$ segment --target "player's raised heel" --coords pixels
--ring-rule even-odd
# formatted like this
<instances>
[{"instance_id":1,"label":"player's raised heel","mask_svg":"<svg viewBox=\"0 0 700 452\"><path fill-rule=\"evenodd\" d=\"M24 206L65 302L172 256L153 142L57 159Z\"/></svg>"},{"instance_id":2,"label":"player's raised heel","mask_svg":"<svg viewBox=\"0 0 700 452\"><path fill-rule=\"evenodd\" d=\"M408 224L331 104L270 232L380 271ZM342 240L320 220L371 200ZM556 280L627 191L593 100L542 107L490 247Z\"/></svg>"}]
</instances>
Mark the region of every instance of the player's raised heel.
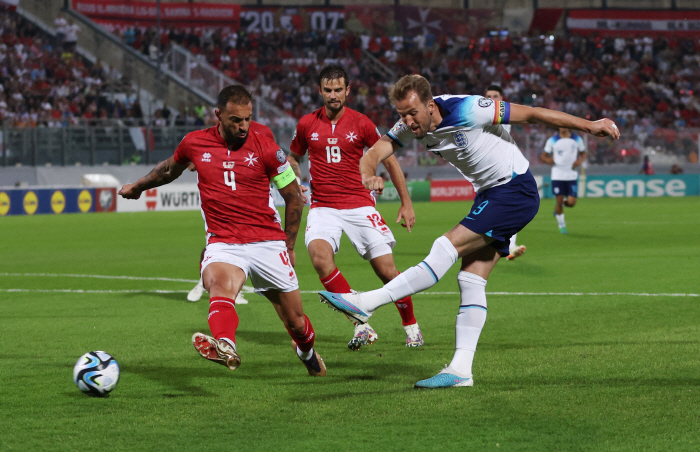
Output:
<instances>
[{"instance_id":1,"label":"player's raised heel","mask_svg":"<svg viewBox=\"0 0 700 452\"><path fill-rule=\"evenodd\" d=\"M326 376L327 369L323 360L320 356L317 351L314 350L314 352L310 359L304 360L299 357L300 360L305 366L309 375L312 376ZM291 342L295 353L298 357L297 350L297 344L293 341Z\"/></svg>"},{"instance_id":2,"label":"player's raised heel","mask_svg":"<svg viewBox=\"0 0 700 452\"><path fill-rule=\"evenodd\" d=\"M420 389L434 389L454 387L466 387L473 386L473 380L471 376L467 377L462 377L454 373L449 367L445 367L440 373L428 379L419 381L413 387Z\"/></svg>"},{"instance_id":3,"label":"player's raised heel","mask_svg":"<svg viewBox=\"0 0 700 452\"><path fill-rule=\"evenodd\" d=\"M424 342L420 328L416 322L415 324L404 326L406 334L406 347L416 347L423 346Z\"/></svg>"},{"instance_id":4,"label":"player's raised heel","mask_svg":"<svg viewBox=\"0 0 700 452\"><path fill-rule=\"evenodd\" d=\"M513 260L521 256L525 253L526 249L526 247L522 245L514 247L510 250L510 254L505 258L508 260Z\"/></svg>"},{"instance_id":5,"label":"player's raised heel","mask_svg":"<svg viewBox=\"0 0 700 452\"><path fill-rule=\"evenodd\" d=\"M368 345L366 346L372 345L374 341L378 339L378 335L369 324L359 324L355 325L354 336L348 344L348 348L354 351L359 350L361 346Z\"/></svg>"},{"instance_id":6,"label":"player's raised heel","mask_svg":"<svg viewBox=\"0 0 700 452\"><path fill-rule=\"evenodd\" d=\"M339 294L326 291L319 292L321 302L328 304L333 309L343 313L360 323L363 324L367 323L372 313L368 313L361 307L360 294L351 293L345 294Z\"/></svg>"},{"instance_id":7,"label":"player's raised heel","mask_svg":"<svg viewBox=\"0 0 700 452\"><path fill-rule=\"evenodd\" d=\"M560 227L559 230L561 234L568 234L568 231L566 227Z\"/></svg>"},{"instance_id":8,"label":"player's raised heel","mask_svg":"<svg viewBox=\"0 0 700 452\"><path fill-rule=\"evenodd\" d=\"M241 360L239 356L233 347L225 341L220 341L210 336L200 333L195 333L192 338L193 346L201 356L211 361L218 363L227 367L231 370L235 370L240 366Z\"/></svg>"}]
</instances>

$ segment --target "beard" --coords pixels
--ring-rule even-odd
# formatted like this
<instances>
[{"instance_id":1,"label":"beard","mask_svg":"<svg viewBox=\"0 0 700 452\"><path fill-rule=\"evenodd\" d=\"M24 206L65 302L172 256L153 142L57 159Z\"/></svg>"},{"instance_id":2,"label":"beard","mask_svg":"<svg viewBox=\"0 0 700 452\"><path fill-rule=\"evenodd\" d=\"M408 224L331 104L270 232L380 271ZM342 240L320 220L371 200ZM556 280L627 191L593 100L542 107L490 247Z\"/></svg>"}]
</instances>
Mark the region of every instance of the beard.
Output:
<instances>
[{"instance_id":1,"label":"beard","mask_svg":"<svg viewBox=\"0 0 700 452\"><path fill-rule=\"evenodd\" d=\"M332 104L328 102L325 105L327 109L334 113L338 113L344 107L344 103L342 102L337 103L339 104Z\"/></svg>"},{"instance_id":2,"label":"beard","mask_svg":"<svg viewBox=\"0 0 700 452\"><path fill-rule=\"evenodd\" d=\"M234 148L238 148L242 147L245 143L248 137L248 133L243 137L241 137L236 134L234 134L227 130L224 130L224 141Z\"/></svg>"}]
</instances>

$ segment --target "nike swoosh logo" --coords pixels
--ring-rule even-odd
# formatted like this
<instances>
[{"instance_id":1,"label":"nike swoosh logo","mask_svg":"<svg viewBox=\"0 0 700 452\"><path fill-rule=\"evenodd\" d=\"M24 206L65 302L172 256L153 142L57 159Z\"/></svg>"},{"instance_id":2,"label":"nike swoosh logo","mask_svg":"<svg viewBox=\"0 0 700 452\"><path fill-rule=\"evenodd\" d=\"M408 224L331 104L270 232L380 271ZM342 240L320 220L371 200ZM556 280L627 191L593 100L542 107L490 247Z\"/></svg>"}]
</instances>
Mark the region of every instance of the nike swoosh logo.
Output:
<instances>
[{"instance_id":1,"label":"nike swoosh logo","mask_svg":"<svg viewBox=\"0 0 700 452\"><path fill-rule=\"evenodd\" d=\"M472 218L467 216L467 217L464 218L471 220L475 220Z\"/></svg>"},{"instance_id":2,"label":"nike swoosh logo","mask_svg":"<svg viewBox=\"0 0 700 452\"><path fill-rule=\"evenodd\" d=\"M436 143L438 144L430 145L426 145L427 148L430 149L435 147L439 145L441 143Z\"/></svg>"}]
</instances>

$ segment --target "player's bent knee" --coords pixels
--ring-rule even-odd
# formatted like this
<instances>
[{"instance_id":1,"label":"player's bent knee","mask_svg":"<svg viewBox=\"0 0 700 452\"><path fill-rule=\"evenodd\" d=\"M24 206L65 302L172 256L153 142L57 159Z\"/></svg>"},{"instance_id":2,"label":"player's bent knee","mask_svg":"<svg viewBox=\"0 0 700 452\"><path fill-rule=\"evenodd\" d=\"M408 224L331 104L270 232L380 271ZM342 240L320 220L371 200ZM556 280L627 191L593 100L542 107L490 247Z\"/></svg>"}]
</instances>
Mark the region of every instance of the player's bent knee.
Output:
<instances>
[{"instance_id":1,"label":"player's bent knee","mask_svg":"<svg viewBox=\"0 0 700 452\"><path fill-rule=\"evenodd\" d=\"M424 260L424 261L434 273L438 280L444 276L451 267L458 260L458 252L447 236L442 236L435 240L428 256Z\"/></svg>"}]
</instances>

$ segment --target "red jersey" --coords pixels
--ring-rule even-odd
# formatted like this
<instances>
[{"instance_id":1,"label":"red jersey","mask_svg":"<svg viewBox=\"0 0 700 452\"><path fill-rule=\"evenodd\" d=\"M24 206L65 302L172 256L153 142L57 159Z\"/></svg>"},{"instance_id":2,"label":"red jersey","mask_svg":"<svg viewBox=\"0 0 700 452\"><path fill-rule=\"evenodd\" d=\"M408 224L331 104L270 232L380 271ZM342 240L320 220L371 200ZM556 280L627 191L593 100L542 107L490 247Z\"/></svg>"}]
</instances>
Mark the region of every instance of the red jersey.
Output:
<instances>
[{"instance_id":1,"label":"red jersey","mask_svg":"<svg viewBox=\"0 0 700 452\"><path fill-rule=\"evenodd\" d=\"M364 115L346 107L344 113L334 126L325 114L325 106L302 117L298 124L290 147L291 151L301 157L309 150L312 198L310 207L328 207L338 209L350 209L375 205L375 200L371 192L364 188L359 170L359 162L364 153L364 149L375 144L381 136L374 123Z\"/></svg>"},{"instance_id":2,"label":"red jersey","mask_svg":"<svg viewBox=\"0 0 700 452\"><path fill-rule=\"evenodd\" d=\"M251 121L249 129L249 133L257 132L268 137L274 141L275 139L274 135L270 128L265 125L255 121Z\"/></svg>"},{"instance_id":3,"label":"red jersey","mask_svg":"<svg viewBox=\"0 0 700 452\"><path fill-rule=\"evenodd\" d=\"M253 125L244 145L239 150L229 151L227 144L219 134L217 126L188 133L175 150L174 159L178 164L185 165L191 162L195 165L198 175L198 186L207 235L207 244L220 242L235 244L287 239L281 227L281 221L271 196L270 180L287 169L289 164L284 153L273 140L259 132L253 131Z\"/></svg>"}]
</instances>

